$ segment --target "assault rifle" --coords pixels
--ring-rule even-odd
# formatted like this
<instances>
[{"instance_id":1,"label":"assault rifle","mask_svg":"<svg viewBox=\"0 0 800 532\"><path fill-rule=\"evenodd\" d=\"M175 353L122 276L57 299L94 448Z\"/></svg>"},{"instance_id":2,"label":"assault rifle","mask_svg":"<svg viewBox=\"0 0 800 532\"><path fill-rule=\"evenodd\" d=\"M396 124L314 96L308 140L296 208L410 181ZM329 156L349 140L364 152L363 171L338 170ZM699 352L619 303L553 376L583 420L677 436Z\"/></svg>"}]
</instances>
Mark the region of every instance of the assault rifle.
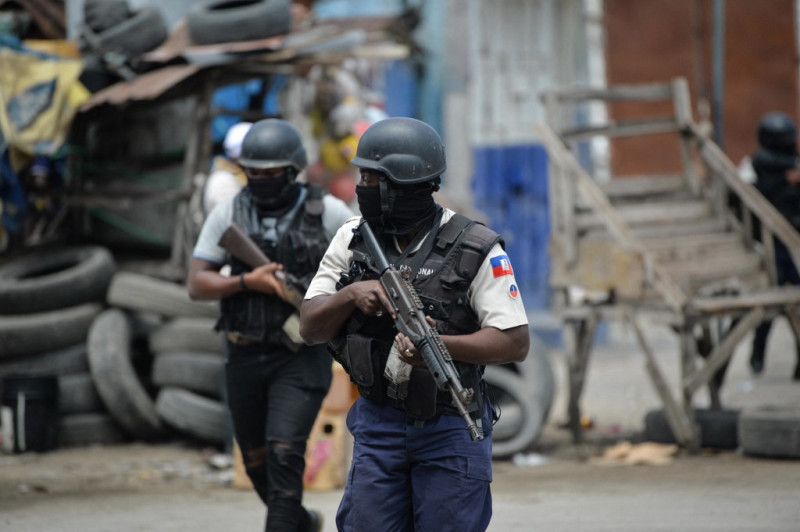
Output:
<instances>
[{"instance_id":1,"label":"assault rifle","mask_svg":"<svg viewBox=\"0 0 800 532\"><path fill-rule=\"evenodd\" d=\"M256 268L272 262L244 231L238 224L233 221L220 238L218 244L232 255L252 268ZM299 309L305 295L297 289L295 280L288 273L278 269L274 274L280 284L287 302Z\"/></svg>"},{"instance_id":2,"label":"assault rifle","mask_svg":"<svg viewBox=\"0 0 800 532\"><path fill-rule=\"evenodd\" d=\"M219 239L218 244L229 253L252 268L256 268L272 262L244 231L238 224L232 222ZM287 302L299 310L305 295L296 287L296 282L291 275L281 270L277 270L274 274L280 284ZM283 324L282 329L295 345L289 347L297 347L304 342L299 333L299 317L295 311Z\"/></svg>"},{"instance_id":3,"label":"assault rifle","mask_svg":"<svg viewBox=\"0 0 800 532\"><path fill-rule=\"evenodd\" d=\"M410 338L419 351L425 363L440 389L451 393L453 403L466 423L472 440L483 440L482 431L468 413L467 406L473 401L474 391L470 388L464 389L450 354L435 328L431 327L425 318L422 303L416 291L408 280L395 268L389 264L367 222L362 220L358 229L366 245L367 250L380 274L380 282L392 303L396 315L395 324L398 330Z\"/></svg>"}]
</instances>

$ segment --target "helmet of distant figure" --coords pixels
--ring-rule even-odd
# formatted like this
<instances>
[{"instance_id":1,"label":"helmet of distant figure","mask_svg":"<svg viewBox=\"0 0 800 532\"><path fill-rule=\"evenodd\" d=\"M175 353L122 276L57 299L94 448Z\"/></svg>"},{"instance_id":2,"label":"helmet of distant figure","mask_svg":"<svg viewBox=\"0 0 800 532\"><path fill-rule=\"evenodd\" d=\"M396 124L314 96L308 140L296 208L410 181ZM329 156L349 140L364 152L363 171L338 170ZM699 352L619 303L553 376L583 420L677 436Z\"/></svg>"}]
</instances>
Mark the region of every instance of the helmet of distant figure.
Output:
<instances>
[{"instance_id":1,"label":"helmet of distant figure","mask_svg":"<svg viewBox=\"0 0 800 532\"><path fill-rule=\"evenodd\" d=\"M238 161L241 166L260 169L273 168L288 166L295 168L296 172L300 172L307 166L307 155L299 132L290 122L280 119L265 119L254 123L245 136L242 142L241 153Z\"/></svg>"},{"instance_id":2,"label":"helmet of distant figure","mask_svg":"<svg viewBox=\"0 0 800 532\"><path fill-rule=\"evenodd\" d=\"M759 122L758 131L758 142L761 147L776 152L793 154L797 153L797 128L795 122L787 114L780 112L771 112L764 115Z\"/></svg>"}]
</instances>

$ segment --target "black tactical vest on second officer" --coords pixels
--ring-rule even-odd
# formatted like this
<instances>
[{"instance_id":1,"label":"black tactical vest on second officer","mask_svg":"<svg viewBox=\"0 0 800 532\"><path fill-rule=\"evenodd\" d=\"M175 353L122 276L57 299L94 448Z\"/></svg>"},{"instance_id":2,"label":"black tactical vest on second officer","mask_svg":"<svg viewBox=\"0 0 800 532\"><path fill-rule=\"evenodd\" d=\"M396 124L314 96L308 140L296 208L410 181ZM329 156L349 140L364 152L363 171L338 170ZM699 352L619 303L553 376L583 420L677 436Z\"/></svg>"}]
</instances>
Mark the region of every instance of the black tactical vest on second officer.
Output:
<instances>
[{"instance_id":1,"label":"black tactical vest on second officer","mask_svg":"<svg viewBox=\"0 0 800 532\"><path fill-rule=\"evenodd\" d=\"M461 335L477 331L480 327L477 317L469 304L467 291L479 268L495 243L502 242L499 234L457 213L436 232L432 231L415 254L407 257L389 249L385 251L388 260L400 271L408 266L412 283L424 306L424 312L436 321L438 332L443 335ZM410 380L399 388L383 376L397 330L392 319L386 314L382 317L367 316L357 309L344 325L339 336L328 344L333 355L345 368L358 387L361 396L377 404L391 404L405 410L408 415L416 419L425 420L441 413L457 413L449 393L439 390L426 366L412 366ZM347 274L343 275L337 289L353 282L379 278L378 274L370 267L365 244L356 232L349 247L353 252L353 261ZM473 389L475 399L468 407L471 416L478 420L483 413L482 366L455 361L463 387Z\"/></svg>"},{"instance_id":2,"label":"black tactical vest on second officer","mask_svg":"<svg viewBox=\"0 0 800 532\"><path fill-rule=\"evenodd\" d=\"M298 289L304 293L317 269L328 245L323 228L322 219L324 190L316 186L307 186L303 200L280 218L259 218L249 190L245 188L234 200L233 221L239 224L270 260L283 264L285 272L297 280ZM286 320L296 309L278 296L246 291L224 298L221 303L221 315L217 327L228 332L233 331L255 340L281 346L284 340L282 326ZM231 256L231 275L235 276L253 269Z\"/></svg>"}]
</instances>

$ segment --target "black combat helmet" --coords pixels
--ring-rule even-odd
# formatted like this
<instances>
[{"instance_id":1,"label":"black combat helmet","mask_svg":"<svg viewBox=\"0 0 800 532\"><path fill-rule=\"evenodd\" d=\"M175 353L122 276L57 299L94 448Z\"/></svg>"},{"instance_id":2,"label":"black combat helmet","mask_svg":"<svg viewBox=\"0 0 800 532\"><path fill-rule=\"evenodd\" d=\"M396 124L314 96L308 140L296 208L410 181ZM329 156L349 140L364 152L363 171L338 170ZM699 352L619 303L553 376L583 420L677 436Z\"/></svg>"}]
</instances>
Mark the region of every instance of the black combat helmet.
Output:
<instances>
[{"instance_id":1,"label":"black combat helmet","mask_svg":"<svg viewBox=\"0 0 800 532\"><path fill-rule=\"evenodd\" d=\"M444 145L438 133L428 124L413 118L397 117L384 119L373 124L365 131L358 144L356 155L350 162L357 167L385 173L391 182L401 185L411 185L434 180L442 174L446 168Z\"/></svg>"},{"instance_id":2,"label":"black combat helmet","mask_svg":"<svg viewBox=\"0 0 800 532\"><path fill-rule=\"evenodd\" d=\"M242 141L241 154L238 162L241 166L260 169L293 166L299 173L307 166L307 156L300 134L294 126L287 121L279 119L264 119L253 124Z\"/></svg>"},{"instance_id":3,"label":"black combat helmet","mask_svg":"<svg viewBox=\"0 0 800 532\"><path fill-rule=\"evenodd\" d=\"M757 136L759 145L762 147L773 151L793 154L797 152L796 141L797 143L797 128L794 122L787 114L780 112L769 112L762 117L759 123Z\"/></svg>"}]
</instances>

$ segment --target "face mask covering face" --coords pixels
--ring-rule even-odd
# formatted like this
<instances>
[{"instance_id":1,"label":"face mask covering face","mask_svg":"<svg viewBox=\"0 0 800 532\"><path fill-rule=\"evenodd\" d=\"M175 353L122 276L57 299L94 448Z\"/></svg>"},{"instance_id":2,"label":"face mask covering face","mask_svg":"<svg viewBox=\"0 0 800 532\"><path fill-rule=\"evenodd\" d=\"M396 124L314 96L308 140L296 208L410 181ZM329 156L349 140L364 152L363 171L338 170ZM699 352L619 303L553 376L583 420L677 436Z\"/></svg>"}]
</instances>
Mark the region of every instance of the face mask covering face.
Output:
<instances>
[{"instance_id":1,"label":"face mask covering face","mask_svg":"<svg viewBox=\"0 0 800 532\"><path fill-rule=\"evenodd\" d=\"M298 186L294 183L293 176L287 171L282 176L274 177L266 177L252 178L248 177L248 186L253 197L257 207L266 214L273 214L277 211L286 210L292 206L297 198L300 190Z\"/></svg>"},{"instance_id":2,"label":"face mask covering face","mask_svg":"<svg viewBox=\"0 0 800 532\"><path fill-rule=\"evenodd\" d=\"M356 185L356 191L359 208L362 215L372 228L376 228L382 226L381 217L381 212L380 189L378 186L372 186Z\"/></svg>"},{"instance_id":3,"label":"face mask covering face","mask_svg":"<svg viewBox=\"0 0 800 532\"><path fill-rule=\"evenodd\" d=\"M380 188L376 186L357 186L356 191L359 205L362 215L371 226L381 227L383 231L389 234L403 235L408 234L430 222L436 212L436 206L429 186L425 185L421 187L409 188L392 188L389 193L395 197L389 214L381 212Z\"/></svg>"}]
</instances>

